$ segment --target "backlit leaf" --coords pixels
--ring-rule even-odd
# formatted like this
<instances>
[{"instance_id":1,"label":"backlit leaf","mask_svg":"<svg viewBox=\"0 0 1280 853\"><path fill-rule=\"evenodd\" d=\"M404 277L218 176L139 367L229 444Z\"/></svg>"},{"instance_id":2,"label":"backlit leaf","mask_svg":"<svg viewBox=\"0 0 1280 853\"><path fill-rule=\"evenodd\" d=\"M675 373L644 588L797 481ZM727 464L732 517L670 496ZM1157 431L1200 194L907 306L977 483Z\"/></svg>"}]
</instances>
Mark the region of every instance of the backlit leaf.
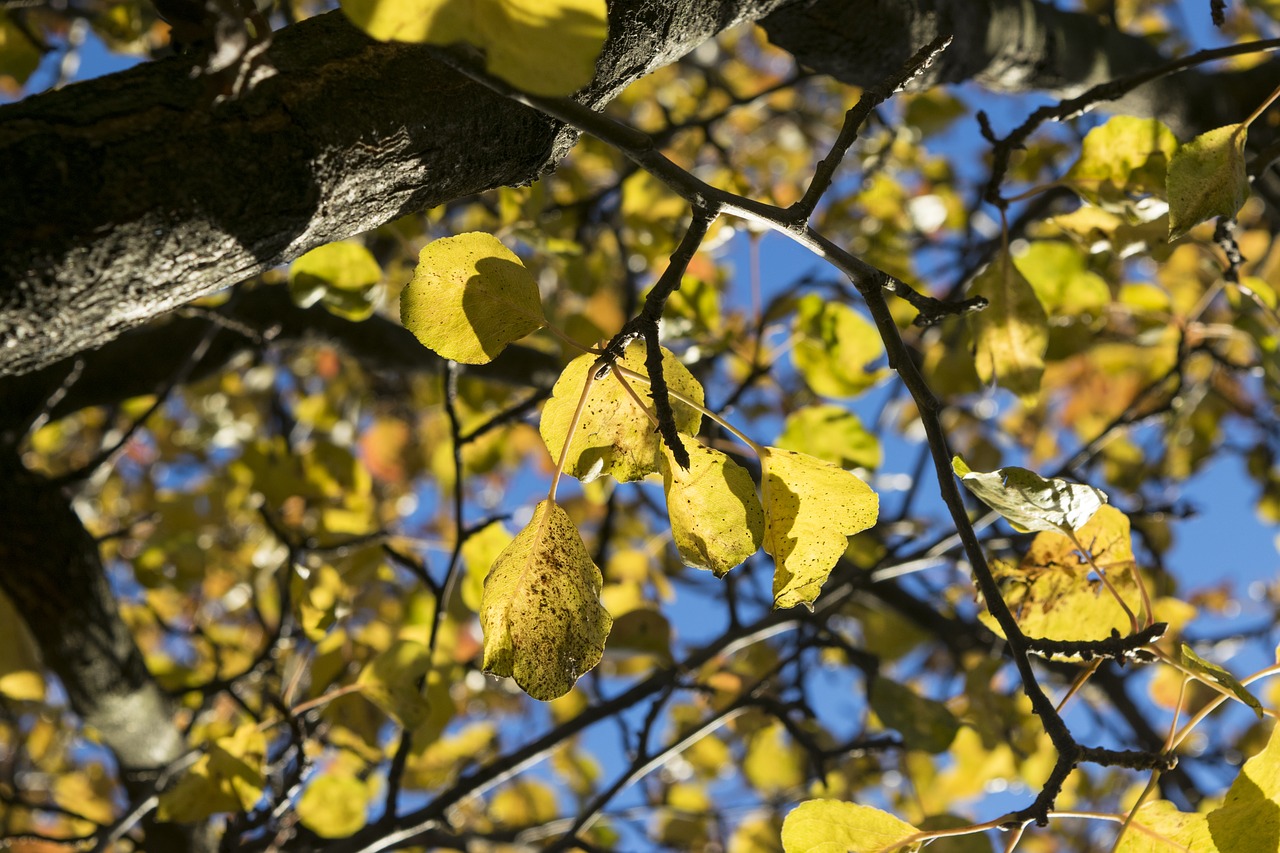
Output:
<instances>
[{"instance_id":1,"label":"backlit leaf","mask_svg":"<svg viewBox=\"0 0 1280 853\"><path fill-rule=\"evenodd\" d=\"M986 297L989 304L985 309L968 316L975 343L975 367L983 382L993 382L1017 395L1027 405L1034 404L1038 396L1048 342L1048 325L1046 313L1031 285L1005 254L973 279L970 295Z\"/></svg>"},{"instance_id":2,"label":"backlit leaf","mask_svg":"<svg viewBox=\"0 0 1280 853\"><path fill-rule=\"evenodd\" d=\"M806 757L802 749L793 742L782 723L775 721L753 732L748 740L742 766L743 775L758 792L765 795L775 795L800 787L807 779Z\"/></svg>"},{"instance_id":3,"label":"backlit leaf","mask_svg":"<svg viewBox=\"0 0 1280 853\"><path fill-rule=\"evenodd\" d=\"M793 412L786 418L783 431L776 443L779 447L808 454L845 468L859 467L874 470L880 466L882 455L879 441L876 436L867 430L855 414L835 405L822 404L803 407Z\"/></svg>"},{"instance_id":4,"label":"backlit leaf","mask_svg":"<svg viewBox=\"0 0 1280 853\"><path fill-rule=\"evenodd\" d=\"M799 301L795 322L796 341L792 350L792 359L808 385L817 393L829 397L852 397L872 386L886 375L884 370L868 370L870 365L883 356L883 343L874 325L851 307L810 293Z\"/></svg>"},{"instance_id":5,"label":"backlit leaf","mask_svg":"<svg viewBox=\"0 0 1280 853\"><path fill-rule=\"evenodd\" d=\"M1116 848L1116 853L1186 853L1191 850L1197 853L1218 853L1222 849L1215 845L1211 836L1207 817L1203 814L1180 812L1175 805L1167 801L1159 800L1143 804L1137 811L1133 822Z\"/></svg>"},{"instance_id":6,"label":"backlit leaf","mask_svg":"<svg viewBox=\"0 0 1280 853\"><path fill-rule=\"evenodd\" d=\"M1082 143L1080 157L1062 180L1088 202L1113 212L1124 212L1144 221L1160 216L1164 211L1165 177L1168 163L1178 147L1177 138L1160 120L1115 115L1104 124L1089 131Z\"/></svg>"},{"instance_id":7,"label":"backlit leaf","mask_svg":"<svg viewBox=\"0 0 1280 853\"><path fill-rule=\"evenodd\" d=\"M465 566L466 573L460 586L460 595L467 608L475 613L480 611L485 578L491 565L514 538L502 523L495 522L474 533L463 543L461 555Z\"/></svg>"},{"instance_id":8,"label":"backlit leaf","mask_svg":"<svg viewBox=\"0 0 1280 853\"><path fill-rule=\"evenodd\" d=\"M493 360L507 345L524 337L546 324L536 281L517 256L488 233L472 232L433 241L422 249L413 279L401 294L401 321L424 345L445 358L468 364L483 364Z\"/></svg>"},{"instance_id":9,"label":"backlit leaf","mask_svg":"<svg viewBox=\"0 0 1280 853\"><path fill-rule=\"evenodd\" d=\"M355 241L340 241L313 249L294 261L289 267L289 288L294 302L304 309L319 302L336 315L355 321L364 320L372 314L376 303L375 287L382 279L382 270L370 251Z\"/></svg>"},{"instance_id":10,"label":"backlit leaf","mask_svg":"<svg viewBox=\"0 0 1280 853\"><path fill-rule=\"evenodd\" d=\"M1181 237L1197 224L1218 216L1233 217L1249 197L1250 187L1244 157L1247 130L1244 125L1232 124L1204 133L1179 148L1170 161L1167 180L1170 210L1169 236L1171 240Z\"/></svg>"},{"instance_id":11,"label":"backlit leaf","mask_svg":"<svg viewBox=\"0 0 1280 853\"><path fill-rule=\"evenodd\" d=\"M898 731L907 747L936 754L946 751L961 726L954 715L940 702L921 696L909 687L883 677L878 677L872 682L869 692L870 706L886 727Z\"/></svg>"},{"instance_id":12,"label":"backlit leaf","mask_svg":"<svg viewBox=\"0 0 1280 853\"><path fill-rule=\"evenodd\" d=\"M910 838L918 832L917 828L886 812L868 806L833 800L811 800L802 803L788 814L783 823L782 842L785 853L872 853L920 850L920 844L904 844L898 847L892 846Z\"/></svg>"},{"instance_id":13,"label":"backlit leaf","mask_svg":"<svg viewBox=\"0 0 1280 853\"><path fill-rule=\"evenodd\" d=\"M604 473L624 482L636 480L658 471L661 441L650 418L614 376L608 376L592 384L589 398L571 442L565 471L587 483ZM578 357L567 366L553 387L552 396L544 406L540 427L542 437L553 460L558 460L587 376L594 368L596 357L588 354ZM701 404L704 399L703 389L684 366L668 351L663 349L663 374L669 388ZM701 413L672 398L675 423L681 433L696 434L701 423ZM628 369L647 376L644 345L637 342L627 349L619 363ZM650 391L643 383L630 381L630 386L647 406L652 406Z\"/></svg>"},{"instance_id":14,"label":"backlit leaf","mask_svg":"<svg viewBox=\"0 0 1280 853\"><path fill-rule=\"evenodd\" d=\"M971 492L987 505L998 512L1019 532L1058 530L1076 530L1084 526L1107 500L1105 493L1087 485L1072 483L1058 478L1046 479L1031 471L1018 467L1005 467L989 473L973 472L957 455L952 462L953 470Z\"/></svg>"},{"instance_id":15,"label":"backlit leaf","mask_svg":"<svg viewBox=\"0 0 1280 853\"><path fill-rule=\"evenodd\" d=\"M848 544L848 537L874 525L878 514L878 496L867 484L853 474L807 454L770 447L763 450L761 458L765 520L764 550L774 557L776 565L773 588L775 608L786 608L800 604L811 605Z\"/></svg>"},{"instance_id":16,"label":"backlit leaf","mask_svg":"<svg viewBox=\"0 0 1280 853\"><path fill-rule=\"evenodd\" d=\"M720 577L756 553L762 541L765 516L750 474L724 453L705 447L695 439L682 437L691 463L687 470L680 468L664 444L662 470L673 539L683 561L690 567L709 569Z\"/></svg>"},{"instance_id":17,"label":"backlit leaf","mask_svg":"<svg viewBox=\"0 0 1280 853\"><path fill-rule=\"evenodd\" d=\"M461 3L450 0L341 0L342 9L354 24L376 39L448 45L464 41L484 51L489 72L523 90L537 95L566 96L591 82L595 72L595 62L603 46L607 32L606 0L470 0Z\"/></svg>"},{"instance_id":18,"label":"backlit leaf","mask_svg":"<svg viewBox=\"0 0 1280 853\"><path fill-rule=\"evenodd\" d=\"M1255 712L1259 719L1264 718L1264 709L1260 702L1237 678L1224 668L1200 657L1187 644L1181 644L1180 648L1182 664L1200 675L1204 680L1218 684L1224 687Z\"/></svg>"},{"instance_id":19,"label":"backlit leaf","mask_svg":"<svg viewBox=\"0 0 1280 853\"><path fill-rule=\"evenodd\" d=\"M1059 241L1038 240L1031 243L1023 253L1014 256L1014 264L1032 287L1039 301L1048 315L1071 317L1086 314L1097 317L1111 301L1110 289L1102 277L1087 269L1086 257L1082 249L1075 245Z\"/></svg>"},{"instance_id":20,"label":"backlit leaf","mask_svg":"<svg viewBox=\"0 0 1280 853\"><path fill-rule=\"evenodd\" d=\"M331 769L317 777L307 786L297 804L296 810L300 823L322 838L343 838L353 834L364 826L367 821L367 811L370 792L368 783L350 774L336 773Z\"/></svg>"},{"instance_id":21,"label":"backlit leaf","mask_svg":"<svg viewBox=\"0 0 1280 853\"><path fill-rule=\"evenodd\" d=\"M599 663L613 619L599 602L602 578L571 519L559 505L543 500L536 508L530 521L496 560L486 579L480 617L484 635L483 669L500 676L511 676L533 698L548 701L569 692L578 677Z\"/></svg>"},{"instance_id":22,"label":"backlit leaf","mask_svg":"<svg viewBox=\"0 0 1280 853\"><path fill-rule=\"evenodd\" d=\"M373 658L361 672L357 680L363 695L407 729L414 729L427 718L430 709L420 690L419 682L430 668L430 656L425 644L411 640L396 640L384 651Z\"/></svg>"}]
</instances>

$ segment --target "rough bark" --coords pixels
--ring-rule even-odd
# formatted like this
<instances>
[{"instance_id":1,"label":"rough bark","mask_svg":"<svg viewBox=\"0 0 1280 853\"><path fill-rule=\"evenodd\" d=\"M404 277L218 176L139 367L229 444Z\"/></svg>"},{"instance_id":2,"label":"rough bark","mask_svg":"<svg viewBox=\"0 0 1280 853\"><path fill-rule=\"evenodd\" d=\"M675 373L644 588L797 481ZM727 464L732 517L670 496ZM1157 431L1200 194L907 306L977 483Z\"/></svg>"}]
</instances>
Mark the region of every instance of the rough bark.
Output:
<instances>
[{"instance_id":1,"label":"rough bark","mask_svg":"<svg viewBox=\"0 0 1280 853\"><path fill-rule=\"evenodd\" d=\"M421 47L371 43L334 12L278 32L268 57L280 73L240 100L213 107L204 83L188 78L183 59L158 62L0 108L0 197L16 201L0 208L0 376L22 373L101 344L133 325L298 256L314 246L361 232L402 214L500 185L528 182L555 164L573 135L441 67ZM812 67L857 84L879 79L938 32L954 32L957 38L929 80L975 80L1008 92L1035 88L1070 95L1105 77L1160 61L1148 43L1031 0L823 0L780 10L766 24L772 38ZM610 41L584 102L600 106L638 76L676 59L725 27L781 9L788 0L613 0ZM1194 112L1251 102L1261 72L1205 95L1208 77L1186 74L1134 96L1121 107L1168 118L1181 127L1221 123Z\"/></svg>"},{"instance_id":2,"label":"rough bark","mask_svg":"<svg viewBox=\"0 0 1280 853\"><path fill-rule=\"evenodd\" d=\"M213 107L204 81L190 79L179 57L34 97L0 111L0 196L9 202L0 207L0 375L21 373L104 343L124 329L294 258L315 246L366 230L396 217L490 188L531 181L568 148L569 138L554 122L489 92L434 61L423 47L374 43L333 12L278 32L267 57L279 72L241 99ZM739 20L759 18L785 0L720 0L689 3L617 0L611 20L611 35L594 84L580 96L586 103L601 104L638 76L675 59Z\"/></svg>"}]
</instances>

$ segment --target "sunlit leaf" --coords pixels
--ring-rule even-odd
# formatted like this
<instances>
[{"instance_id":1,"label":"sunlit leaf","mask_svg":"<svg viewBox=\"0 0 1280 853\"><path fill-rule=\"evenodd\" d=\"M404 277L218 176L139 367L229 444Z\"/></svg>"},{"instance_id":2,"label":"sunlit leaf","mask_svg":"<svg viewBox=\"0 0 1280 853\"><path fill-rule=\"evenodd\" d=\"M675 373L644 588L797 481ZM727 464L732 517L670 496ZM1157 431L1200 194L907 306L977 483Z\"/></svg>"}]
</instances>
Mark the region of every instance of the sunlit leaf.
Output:
<instances>
[{"instance_id":1,"label":"sunlit leaf","mask_svg":"<svg viewBox=\"0 0 1280 853\"><path fill-rule=\"evenodd\" d=\"M1203 814L1181 812L1169 801L1158 800L1143 804L1138 810L1132 825L1126 832L1116 849L1116 853L1211 853L1218 853L1223 850L1215 844L1209 830L1208 818ZM1261 853L1263 848L1256 848L1257 853ZM1250 848L1241 848L1242 853Z\"/></svg>"},{"instance_id":2,"label":"sunlit leaf","mask_svg":"<svg viewBox=\"0 0 1280 853\"><path fill-rule=\"evenodd\" d=\"M539 503L530 521L495 562L486 579L480 616L484 634L484 669L498 676L511 676L531 697L546 701L567 693L579 677L599 662L613 621L598 599L603 580L570 517L556 504L545 500Z\"/></svg>"},{"instance_id":3,"label":"sunlit leaf","mask_svg":"<svg viewBox=\"0 0 1280 853\"><path fill-rule=\"evenodd\" d=\"M869 366L884 355L883 344L874 325L849 306L810 294L799 301L795 322L796 339L792 351L792 359L808 385L818 394L831 397L849 397L857 395L881 380L886 373L882 370L871 370Z\"/></svg>"},{"instance_id":4,"label":"sunlit leaf","mask_svg":"<svg viewBox=\"0 0 1280 853\"><path fill-rule=\"evenodd\" d=\"M950 746L960 726L959 722L943 703L923 697L909 687L883 677L878 677L872 682L869 692L869 700L872 708L885 726L900 733L907 747L937 754L943 752Z\"/></svg>"},{"instance_id":5,"label":"sunlit leaf","mask_svg":"<svg viewBox=\"0 0 1280 853\"><path fill-rule=\"evenodd\" d=\"M317 777L307 786L297 804L296 811L301 824L322 838L343 838L353 834L364 826L367 820L367 810L371 792L368 783L350 774L336 773L331 769Z\"/></svg>"},{"instance_id":6,"label":"sunlit leaf","mask_svg":"<svg viewBox=\"0 0 1280 853\"><path fill-rule=\"evenodd\" d=\"M1006 255L1002 255L974 279L970 291L972 296L984 296L989 303L985 309L971 314L969 320L975 342L975 367L983 382L993 382L1017 395L1028 406L1038 398L1048 340L1048 323L1045 311L1032 287Z\"/></svg>"},{"instance_id":7,"label":"sunlit leaf","mask_svg":"<svg viewBox=\"0 0 1280 853\"><path fill-rule=\"evenodd\" d=\"M953 470L971 492L990 507L998 512L1019 532L1055 530L1075 530L1084 526L1107 500L1105 493L1088 485L1072 483L1058 478L1046 479L1031 471L1018 467L1005 467L989 473L972 472L960 457L955 456L952 463Z\"/></svg>"},{"instance_id":8,"label":"sunlit leaf","mask_svg":"<svg viewBox=\"0 0 1280 853\"><path fill-rule=\"evenodd\" d=\"M420 681L430 668L430 657L427 647L422 643L411 640L396 640L387 649L376 656L364 667L357 680L363 695L407 729L414 729L425 720L430 710L419 686Z\"/></svg>"},{"instance_id":9,"label":"sunlit leaf","mask_svg":"<svg viewBox=\"0 0 1280 853\"><path fill-rule=\"evenodd\" d=\"M450 0L342 0L341 7L354 24L376 39L446 45L464 41L484 51L489 72L534 95L566 96L591 82L595 72L595 61L603 46L607 32L606 0L470 0L461 3Z\"/></svg>"},{"instance_id":10,"label":"sunlit leaf","mask_svg":"<svg viewBox=\"0 0 1280 853\"><path fill-rule=\"evenodd\" d=\"M487 811L488 815L501 824L514 827L524 827L544 824L555 819L559 814L555 793L543 783L532 779L520 779L497 792L490 802Z\"/></svg>"},{"instance_id":11,"label":"sunlit leaf","mask_svg":"<svg viewBox=\"0 0 1280 853\"><path fill-rule=\"evenodd\" d=\"M445 358L468 364L482 364L491 361L509 344L526 336L546 324L537 283L518 257L489 233L472 232L433 241L422 249L413 279L401 294L401 321L424 345Z\"/></svg>"},{"instance_id":12,"label":"sunlit leaf","mask_svg":"<svg viewBox=\"0 0 1280 853\"><path fill-rule=\"evenodd\" d=\"M607 376L592 385L589 397L571 442L565 471L587 483L604 473L624 482L640 479L659 470L661 439L648 415L615 377ZM589 372L595 369L596 356L583 355L571 362L560 375L543 410L540 431L552 459L558 460ZM702 387L674 355L663 349L663 374L669 388L701 404L705 398ZM675 423L681 433L696 434L701 422L701 413L672 398ZM619 364L646 377L644 345L637 342L627 349ZM631 388L648 407L653 406L649 388L642 383L628 380Z\"/></svg>"},{"instance_id":13,"label":"sunlit leaf","mask_svg":"<svg viewBox=\"0 0 1280 853\"><path fill-rule=\"evenodd\" d=\"M1083 198L1109 211L1127 213L1145 221L1164 213L1165 176L1169 161L1179 145L1172 132L1161 121L1120 115L1112 117L1104 124L1091 130L1082 142L1080 157L1062 179Z\"/></svg>"},{"instance_id":14,"label":"sunlit leaf","mask_svg":"<svg viewBox=\"0 0 1280 853\"><path fill-rule=\"evenodd\" d=\"M1184 643L1180 645L1181 658L1183 665L1195 672L1205 680L1218 684L1227 689L1243 703L1252 709L1260 720L1264 718L1264 709L1259 701L1237 678L1224 668L1202 658Z\"/></svg>"},{"instance_id":15,"label":"sunlit leaf","mask_svg":"<svg viewBox=\"0 0 1280 853\"><path fill-rule=\"evenodd\" d=\"M1075 245L1059 241L1038 240L1031 243L1024 252L1014 256L1014 264L1032 287L1039 301L1049 316L1075 317L1084 314L1097 317L1111 301L1110 289L1103 278L1088 269L1084 252Z\"/></svg>"},{"instance_id":16,"label":"sunlit leaf","mask_svg":"<svg viewBox=\"0 0 1280 853\"><path fill-rule=\"evenodd\" d=\"M878 515L878 496L867 484L853 474L807 454L771 447L765 449L761 457L765 522L763 549L774 557L776 565L773 587L775 608L788 608L800 604L811 605L848 544L848 537L874 525Z\"/></svg>"},{"instance_id":17,"label":"sunlit leaf","mask_svg":"<svg viewBox=\"0 0 1280 853\"><path fill-rule=\"evenodd\" d=\"M893 845L906 841L918 832L917 828L885 812L868 806L832 800L811 800L802 803L788 814L783 823L782 842L785 853L891 853L920 850L920 844Z\"/></svg>"},{"instance_id":18,"label":"sunlit leaf","mask_svg":"<svg viewBox=\"0 0 1280 853\"><path fill-rule=\"evenodd\" d=\"M372 291L382 278L382 270L370 251L355 241L340 241L313 249L294 261L289 267L289 281L290 293L295 303L304 308L319 302L334 314L355 321L364 320L372 314L376 303L376 294Z\"/></svg>"},{"instance_id":19,"label":"sunlit leaf","mask_svg":"<svg viewBox=\"0 0 1280 853\"><path fill-rule=\"evenodd\" d=\"M20 617L7 595L0 591L0 695L18 701L42 701L45 697L45 683L38 648L26 624Z\"/></svg>"},{"instance_id":20,"label":"sunlit leaf","mask_svg":"<svg viewBox=\"0 0 1280 853\"><path fill-rule=\"evenodd\" d=\"M760 548L764 527L764 513L749 473L724 453L706 447L697 441L682 437L691 463L687 470L680 468L664 445L662 471L673 540L683 561L692 567L708 569L721 576L753 555Z\"/></svg>"},{"instance_id":21,"label":"sunlit leaf","mask_svg":"<svg viewBox=\"0 0 1280 853\"><path fill-rule=\"evenodd\" d=\"M1183 236L1194 226L1211 218L1220 216L1233 217L1249 197L1250 187L1244 157L1247 129L1244 125L1232 124L1203 133L1179 148L1170 161L1167 178L1170 210L1169 236L1171 240Z\"/></svg>"},{"instance_id":22,"label":"sunlit leaf","mask_svg":"<svg viewBox=\"0 0 1280 853\"><path fill-rule=\"evenodd\" d=\"M233 734L218 739L207 747L205 753L192 765L175 785L160 794L156 815L163 821L188 822L199 821L219 812L248 811L262 798L265 783L263 769L266 753L266 736L253 724L246 724L237 728Z\"/></svg>"},{"instance_id":23,"label":"sunlit leaf","mask_svg":"<svg viewBox=\"0 0 1280 853\"><path fill-rule=\"evenodd\" d=\"M793 412L786 418L783 431L775 444L779 447L811 455L845 468L859 467L874 470L880 466L882 455L879 441L875 435L867 430L855 414L835 405L821 404L804 407Z\"/></svg>"},{"instance_id":24,"label":"sunlit leaf","mask_svg":"<svg viewBox=\"0 0 1280 853\"><path fill-rule=\"evenodd\" d=\"M760 793L768 796L799 788L807 778L806 759L803 750L791 739L782 723L776 721L753 732L748 740L742 767L742 773L750 784Z\"/></svg>"}]
</instances>

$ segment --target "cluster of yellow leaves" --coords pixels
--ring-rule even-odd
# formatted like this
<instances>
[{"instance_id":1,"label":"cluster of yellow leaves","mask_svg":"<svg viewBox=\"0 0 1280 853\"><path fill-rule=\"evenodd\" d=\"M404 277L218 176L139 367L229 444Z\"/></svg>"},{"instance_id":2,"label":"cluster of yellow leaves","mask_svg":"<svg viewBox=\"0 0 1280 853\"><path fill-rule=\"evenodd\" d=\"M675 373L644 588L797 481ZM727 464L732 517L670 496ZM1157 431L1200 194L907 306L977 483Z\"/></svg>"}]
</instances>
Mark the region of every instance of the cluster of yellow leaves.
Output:
<instances>
[{"instance_id":1,"label":"cluster of yellow leaves","mask_svg":"<svg viewBox=\"0 0 1280 853\"><path fill-rule=\"evenodd\" d=\"M662 350L663 372L673 403L674 421L691 460L687 469L678 464L655 430L644 349L633 345L599 381L599 361L593 353L577 357L563 370L543 411L540 430L547 449L564 471L587 483L605 473L621 483L662 476L674 543L684 563L723 575L762 549L775 559L774 606L811 605L848 545L848 537L875 524L879 498L857 475L802 451L749 444L761 461L760 493L749 472L730 456L695 440L702 421L703 388L671 352ZM514 678L529 695L546 701L568 693L577 679L600 661L613 619L601 602L602 577L567 512L550 499L539 504L527 526L512 540L497 526L465 549L468 571L463 595L479 600L486 671ZM423 249L416 275L401 297L402 322L427 346L447 358L470 363L487 363L509 344L546 325L536 283L521 261L490 234L470 233L435 241ZM814 343L796 358L812 381L837 393L857 393L879 378L865 369L881 352L873 327L849 309L810 300L801 319ZM651 620L654 613L628 606L617 615ZM839 344L835 352L823 352L822 343L829 339ZM846 428L862 430L855 418Z\"/></svg>"}]
</instances>

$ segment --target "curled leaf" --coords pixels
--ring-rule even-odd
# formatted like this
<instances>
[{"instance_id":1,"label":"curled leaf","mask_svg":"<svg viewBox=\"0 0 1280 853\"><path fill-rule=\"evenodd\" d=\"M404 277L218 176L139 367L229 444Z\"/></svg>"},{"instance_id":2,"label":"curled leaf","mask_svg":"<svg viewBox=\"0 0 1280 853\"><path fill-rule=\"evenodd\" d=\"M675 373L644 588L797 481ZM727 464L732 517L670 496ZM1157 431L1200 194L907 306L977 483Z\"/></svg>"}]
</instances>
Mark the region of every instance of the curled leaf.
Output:
<instances>
[{"instance_id":1,"label":"curled leaf","mask_svg":"<svg viewBox=\"0 0 1280 853\"><path fill-rule=\"evenodd\" d=\"M559 505L543 500L537 506L529 523L499 556L486 577L480 615L484 636L483 669L498 676L511 676L532 697L546 702L568 692L579 677L599 663L613 620L598 600L603 580L571 519Z\"/></svg>"},{"instance_id":2,"label":"curled leaf","mask_svg":"<svg viewBox=\"0 0 1280 853\"><path fill-rule=\"evenodd\" d=\"M537 284L520 259L493 236L480 231L435 240L422 249L414 276L401 295L401 321L425 346L447 359L468 364L483 364L492 361L507 345L546 325Z\"/></svg>"},{"instance_id":3,"label":"curled leaf","mask_svg":"<svg viewBox=\"0 0 1280 853\"><path fill-rule=\"evenodd\" d=\"M955 456L952 462L953 471L973 494L1004 517L1019 532L1061 530L1074 531L1084 526L1107 500L1106 494L1096 488L1056 478L1046 479L1031 471L1020 467L1005 467L989 473L973 472L960 456Z\"/></svg>"},{"instance_id":4,"label":"curled leaf","mask_svg":"<svg viewBox=\"0 0 1280 853\"><path fill-rule=\"evenodd\" d=\"M1260 720L1264 718L1264 709L1258 699L1233 675L1226 669L1199 656L1187 644L1180 644L1182 664L1194 672L1204 680L1218 684L1230 691L1235 697L1253 710Z\"/></svg>"}]
</instances>

